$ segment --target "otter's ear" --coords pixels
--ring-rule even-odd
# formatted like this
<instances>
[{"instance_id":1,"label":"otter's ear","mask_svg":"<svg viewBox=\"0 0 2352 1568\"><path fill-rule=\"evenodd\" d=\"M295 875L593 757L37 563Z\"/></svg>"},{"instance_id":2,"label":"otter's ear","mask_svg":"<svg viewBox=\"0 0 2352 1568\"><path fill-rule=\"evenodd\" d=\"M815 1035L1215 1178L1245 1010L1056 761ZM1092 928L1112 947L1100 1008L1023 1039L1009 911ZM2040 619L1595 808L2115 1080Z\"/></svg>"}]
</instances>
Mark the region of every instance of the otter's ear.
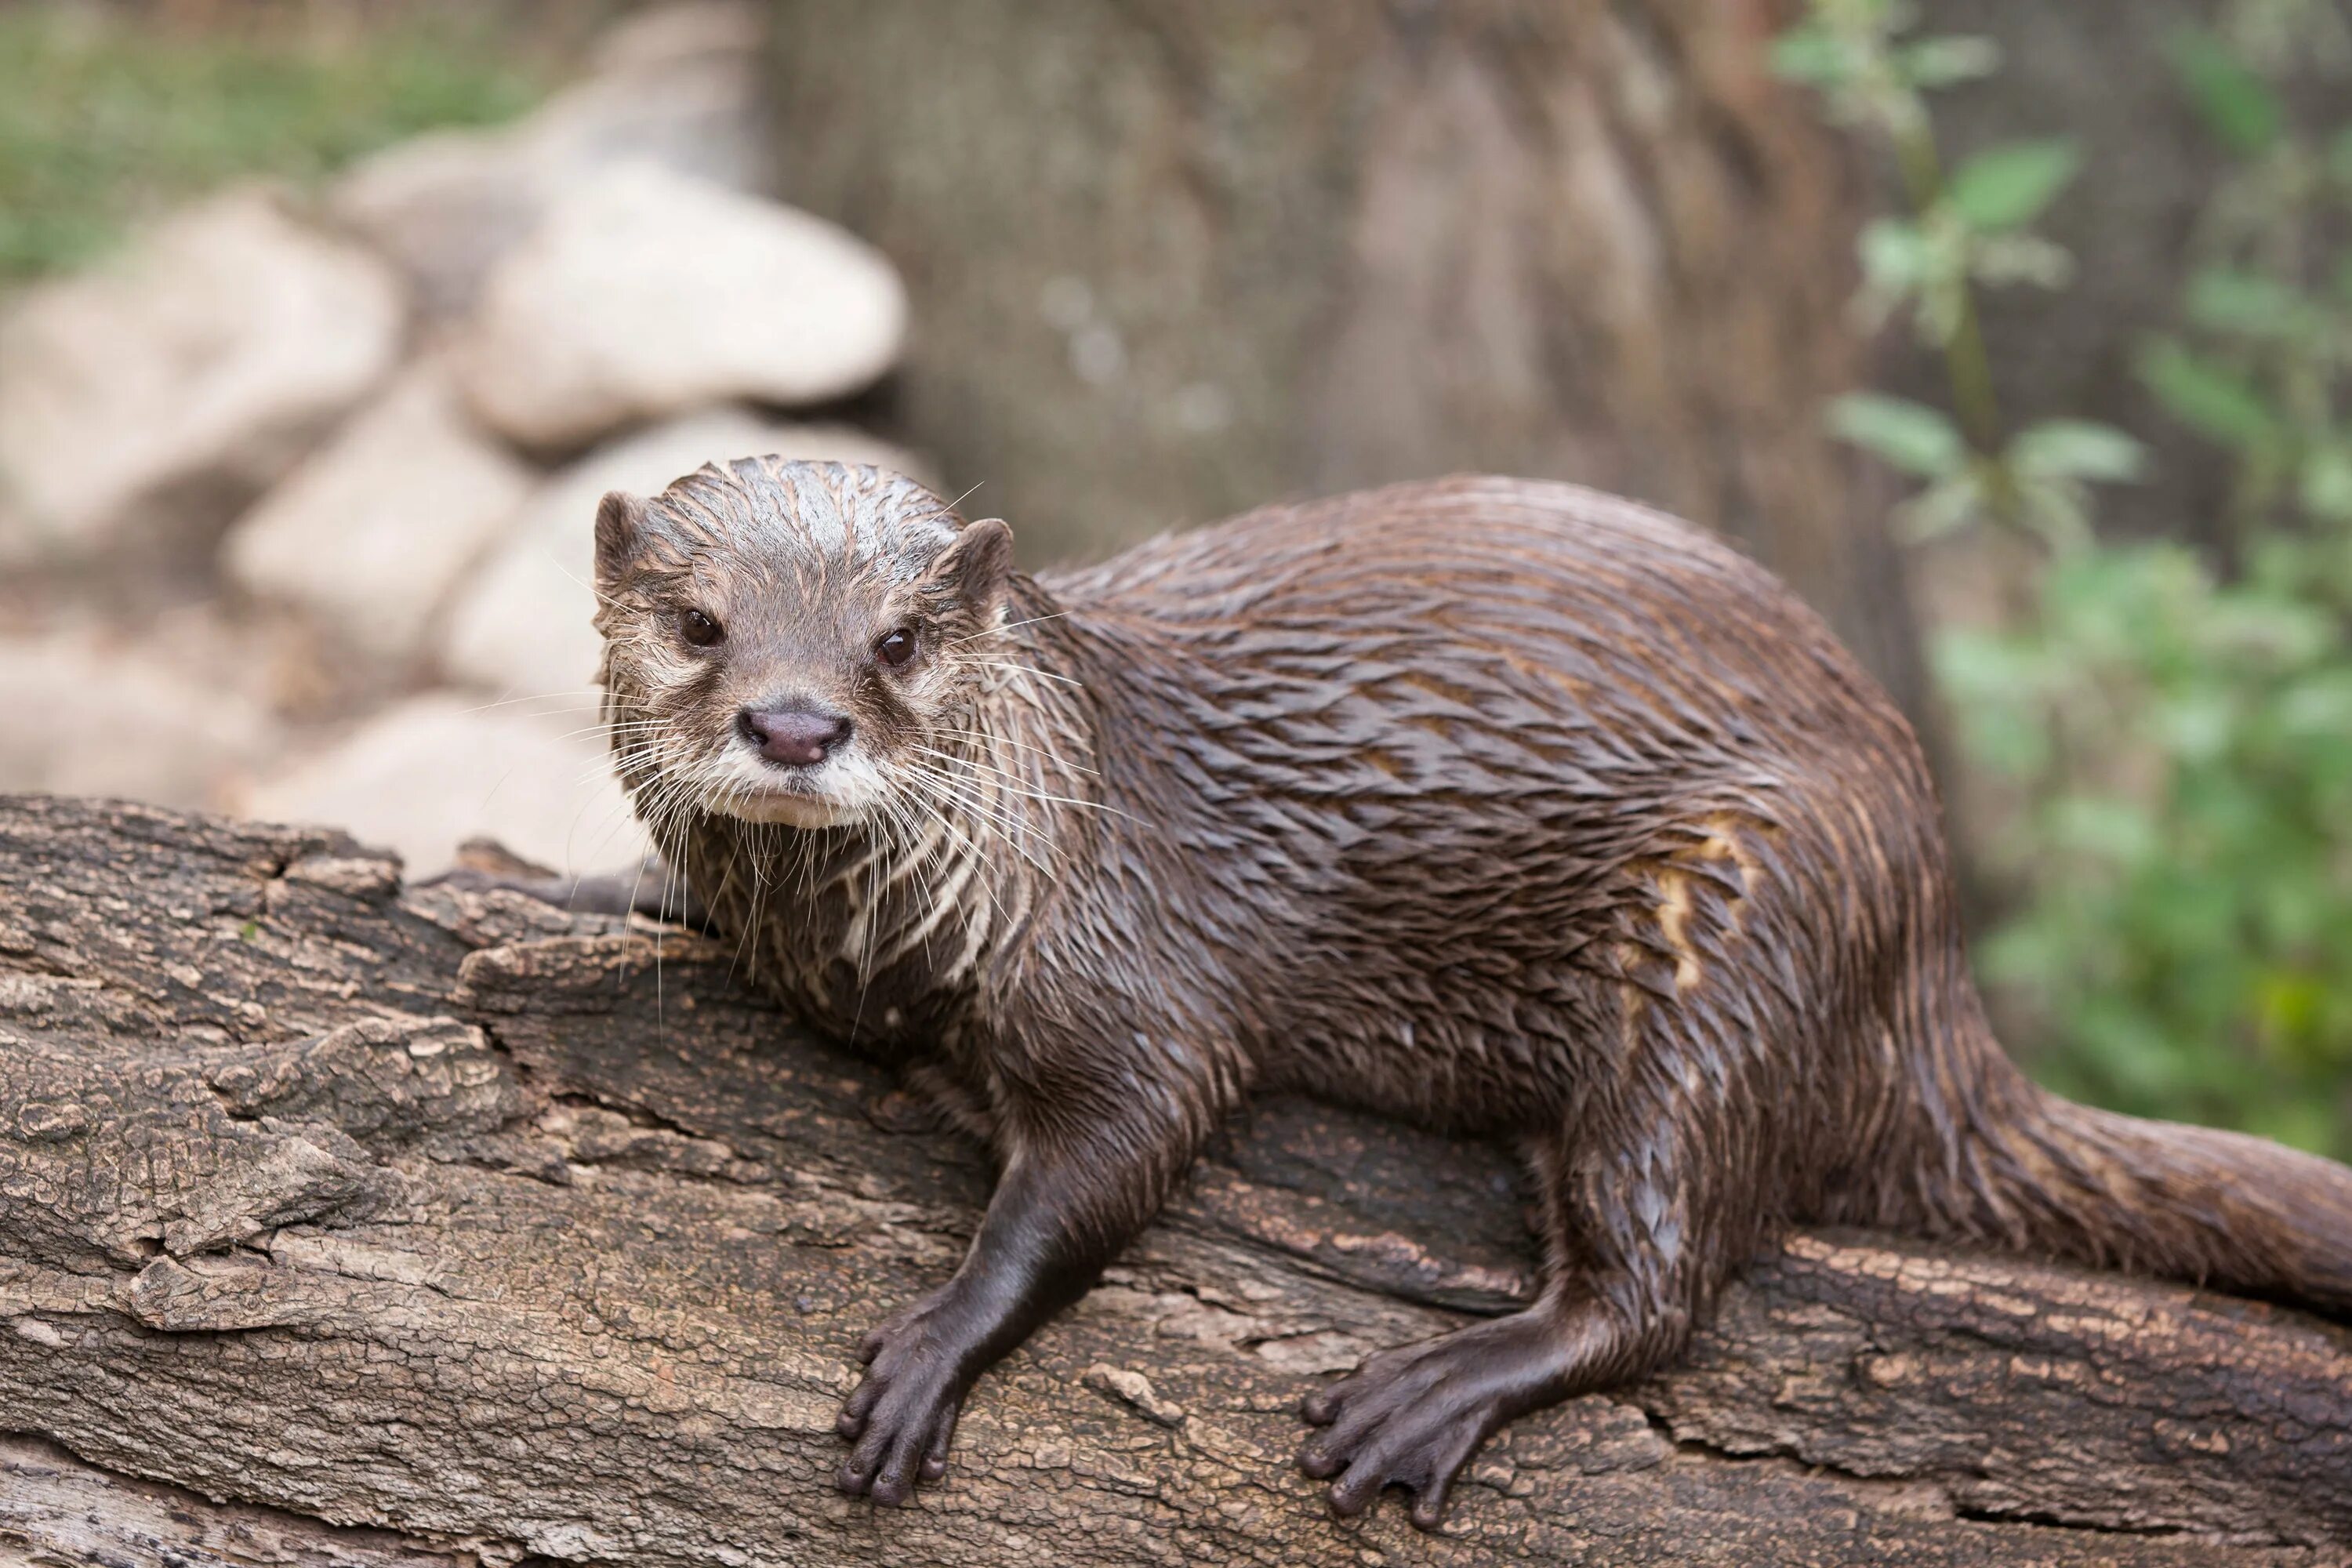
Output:
<instances>
[{"instance_id":1,"label":"otter's ear","mask_svg":"<svg viewBox=\"0 0 2352 1568\"><path fill-rule=\"evenodd\" d=\"M640 498L617 490L606 493L600 501L595 522L595 568L599 583L614 583L623 577L635 555L645 519L646 502Z\"/></svg>"},{"instance_id":2,"label":"otter's ear","mask_svg":"<svg viewBox=\"0 0 2352 1568\"><path fill-rule=\"evenodd\" d=\"M993 612L1002 601L1009 584L1013 568L1013 547L1011 528L1002 520L990 518L969 522L932 564L926 581L951 594L971 612L984 616Z\"/></svg>"}]
</instances>

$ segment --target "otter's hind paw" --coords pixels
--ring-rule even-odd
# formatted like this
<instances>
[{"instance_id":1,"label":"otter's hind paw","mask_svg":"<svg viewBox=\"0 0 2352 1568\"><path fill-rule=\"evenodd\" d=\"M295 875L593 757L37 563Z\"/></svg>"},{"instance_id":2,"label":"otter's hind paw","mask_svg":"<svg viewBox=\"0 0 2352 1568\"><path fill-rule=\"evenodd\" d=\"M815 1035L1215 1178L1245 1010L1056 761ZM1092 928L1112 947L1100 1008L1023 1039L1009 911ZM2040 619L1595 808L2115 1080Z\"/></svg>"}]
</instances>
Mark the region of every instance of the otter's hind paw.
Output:
<instances>
[{"instance_id":1,"label":"otter's hind paw","mask_svg":"<svg viewBox=\"0 0 2352 1568\"><path fill-rule=\"evenodd\" d=\"M1455 1475L1488 1436L1515 1416L1559 1396L1563 1361L1559 1326L1538 1313L1526 1312L1373 1355L1349 1376L1307 1397L1301 1413L1309 1424L1327 1428L1305 1445L1298 1462L1310 1478L1332 1480L1328 1495L1335 1512L1350 1517L1370 1508L1385 1487L1401 1487L1412 1494L1412 1522L1423 1531L1438 1530Z\"/></svg>"}]
</instances>

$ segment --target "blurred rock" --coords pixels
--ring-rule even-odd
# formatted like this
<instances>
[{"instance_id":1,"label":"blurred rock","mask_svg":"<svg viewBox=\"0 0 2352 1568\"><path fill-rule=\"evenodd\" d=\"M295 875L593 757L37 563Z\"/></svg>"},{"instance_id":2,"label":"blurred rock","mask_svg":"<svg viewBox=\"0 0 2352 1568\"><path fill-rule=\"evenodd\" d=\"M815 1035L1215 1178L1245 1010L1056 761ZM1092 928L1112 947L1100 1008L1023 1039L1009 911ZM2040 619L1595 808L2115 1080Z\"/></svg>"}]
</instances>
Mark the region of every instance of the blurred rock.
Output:
<instances>
[{"instance_id":1,"label":"blurred rock","mask_svg":"<svg viewBox=\"0 0 2352 1568\"><path fill-rule=\"evenodd\" d=\"M463 416L443 364L431 359L415 365L241 519L225 543L227 575L253 595L294 605L339 637L387 660L407 660L420 650L432 616L466 569L493 545L533 489L537 472L477 431Z\"/></svg>"},{"instance_id":2,"label":"blurred rock","mask_svg":"<svg viewBox=\"0 0 2352 1568\"><path fill-rule=\"evenodd\" d=\"M455 863L459 844L477 837L493 837L524 857L554 867L585 870L629 863L646 853L645 840L613 775L593 713L479 708L473 700L445 692L422 696L376 716L340 744L248 791L240 803L247 816L278 821L328 824L346 828L361 840L398 851L414 877L433 874Z\"/></svg>"},{"instance_id":3,"label":"blurred rock","mask_svg":"<svg viewBox=\"0 0 2352 1568\"><path fill-rule=\"evenodd\" d=\"M641 159L733 189L765 189L772 171L761 52L765 18L756 6L694 4L649 11L615 26L596 50L597 74L561 92L523 121L497 130L438 132L415 138L362 161L339 182L330 198L334 216L394 259L409 275L427 315L453 319L471 309L491 268L535 228L551 205L566 192L593 183L619 163Z\"/></svg>"},{"instance_id":4,"label":"blurred rock","mask_svg":"<svg viewBox=\"0 0 2352 1568\"><path fill-rule=\"evenodd\" d=\"M704 463L761 454L870 463L923 476L920 461L873 437L847 427L770 425L740 409L723 408L679 419L607 444L558 475L540 489L502 545L456 604L445 645L444 664L452 674L492 690L552 700L592 690L601 641L593 626L593 521L597 500L612 489L652 495Z\"/></svg>"},{"instance_id":5,"label":"blurred rock","mask_svg":"<svg viewBox=\"0 0 2352 1568\"><path fill-rule=\"evenodd\" d=\"M83 559L121 543L209 547L215 531L290 464L331 420L363 395L390 370L401 345L404 305L395 275L362 248L304 228L268 191L247 189L211 200L163 225L108 268L31 291L0 331L0 487L11 521L0 538L0 560Z\"/></svg>"},{"instance_id":6,"label":"blurred rock","mask_svg":"<svg viewBox=\"0 0 2352 1568\"><path fill-rule=\"evenodd\" d=\"M0 642L0 792L44 792L117 796L182 808L217 808L232 795L241 775L276 743L277 726L257 703L182 667L134 651L110 649L90 637L69 633Z\"/></svg>"},{"instance_id":7,"label":"blurred rock","mask_svg":"<svg viewBox=\"0 0 2352 1568\"><path fill-rule=\"evenodd\" d=\"M596 43L589 61L593 71L601 75L664 70L716 58L757 58L767 42L769 31L767 7L743 0L689 0L686 3L647 8L615 22Z\"/></svg>"},{"instance_id":8,"label":"blurred rock","mask_svg":"<svg viewBox=\"0 0 2352 1568\"><path fill-rule=\"evenodd\" d=\"M495 429L530 447L575 447L623 425L734 397L796 406L838 397L867 386L895 363L904 335L908 305L898 276L881 254L830 223L646 163L631 163L557 200L538 229L498 265L457 348L459 379L476 413Z\"/></svg>"}]
</instances>

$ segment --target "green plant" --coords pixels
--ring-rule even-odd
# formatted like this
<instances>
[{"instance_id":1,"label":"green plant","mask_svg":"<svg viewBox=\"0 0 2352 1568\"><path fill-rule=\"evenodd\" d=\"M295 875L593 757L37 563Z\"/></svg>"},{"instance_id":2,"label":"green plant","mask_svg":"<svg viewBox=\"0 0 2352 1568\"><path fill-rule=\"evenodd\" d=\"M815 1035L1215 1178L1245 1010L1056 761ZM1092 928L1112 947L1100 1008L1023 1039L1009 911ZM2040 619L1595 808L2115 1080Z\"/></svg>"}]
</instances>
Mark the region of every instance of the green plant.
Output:
<instances>
[{"instance_id":1,"label":"green plant","mask_svg":"<svg viewBox=\"0 0 2352 1568\"><path fill-rule=\"evenodd\" d=\"M2352 375L2352 251L2330 242L2352 221L2352 123L2321 130L2296 123L2274 79L2255 63L2269 58L2277 75L2342 55L2345 22L2333 7L2303 0L2245 0L2224 13L2222 31L2178 33L2168 47L2184 90L2213 138L2237 163L2209 205L2197 239L2200 261L2184 299L2185 331L2152 339L2141 360L2142 377L2176 419L2233 454L2236 469L2233 528L2242 537L2286 523L2326 528L2352 524L2352 431L2345 407L2347 375ZM2256 39L2263 53L2251 53L2232 37Z\"/></svg>"},{"instance_id":2,"label":"green plant","mask_svg":"<svg viewBox=\"0 0 2352 1568\"><path fill-rule=\"evenodd\" d=\"M1928 105L1927 93L1998 69L1999 51L1984 38L1910 37L1916 11L1903 0L1812 0L1805 19L1776 41L1774 63L1780 75L1821 90L1833 120L1874 138L1893 159L1909 211L1869 223L1859 240L1863 283L1857 307L1874 329L1907 309L1922 342L1942 357L1951 391L1952 413L1883 395L1861 393L1843 397L1830 410L1832 431L1924 484L1904 512L1914 538L1932 537L1984 520L2031 532L2058 550L2083 549L2091 540L2091 485L2135 479L2143 465L2139 444L2116 429L2082 421L2053 421L2011 435L2002 417L1976 300L1979 289L2021 283L2060 288L2072 275L2071 258L2032 227L2076 174L2079 158L2071 142L2056 140L2011 142L1979 151L1948 174Z\"/></svg>"},{"instance_id":3,"label":"green plant","mask_svg":"<svg viewBox=\"0 0 2352 1568\"><path fill-rule=\"evenodd\" d=\"M2352 205L2352 133L2297 128L2276 76L2347 54L2340 15L2315 0L2237 0L2213 32L2176 37L2169 53L2191 100L2240 167L2212 196L2180 330L2150 341L2142 372L2169 411L2236 457L2239 575L2230 578L2179 544L2100 542L2092 525L2088 484L2137 473L2137 447L2106 428L2058 422L2003 438L1974 290L1990 281L2057 279L2058 258L2035 247L1988 252L1990 240L2016 240L2062 191L2073 163L2053 142L1980 154L1947 184L1919 177L1936 167L1925 89L1993 67L1990 50L1965 41L1906 41L1907 15L1883 0L1814 0L1808 22L1781 45L1782 69L1823 88L1836 117L1874 127L1895 146L1914 214L1895 238L1877 227L1864 237L1864 310L1910 306L1925 338L1947 357L1958 417L1883 397L1847 399L1832 411L1832 427L1925 484L1907 511L1923 533L1984 521L2021 529L2052 547L2036 582L2001 625L1945 628L1932 651L1969 763L2004 780L2020 803L1984 854L2012 900L1977 951L2008 1031L2036 1074L2069 1093L2128 1110L2240 1126L2308 1147L2352 1156L2352 454L2339 409L2352 341L2352 258L2329 244Z\"/></svg>"},{"instance_id":4,"label":"green plant","mask_svg":"<svg viewBox=\"0 0 2352 1568\"><path fill-rule=\"evenodd\" d=\"M2253 552L2242 580L2222 583L2194 552L2175 544L2132 544L2078 552L2053 562L2018 625L1947 632L1936 660L1971 760L2021 786L2029 803L1989 852L2020 900L1979 947L1979 962L2039 1075L2067 1092L2135 1112L2234 1125L2310 1148L2352 1155L2346 1114L2352 1080L2352 554L2338 542L2267 541Z\"/></svg>"},{"instance_id":5,"label":"green plant","mask_svg":"<svg viewBox=\"0 0 2352 1568\"><path fill-rule=\"evenodd\" d=\"M434 125L493 121L524 109L536 92L531 78L464 28L394 27L332 43L274 31L186 31L135 23L93 8L0 5L0 285L83 262L104 249L135 218L227 179L254 174L310 180L360 154Z\"/></svg>"}]
</instances>

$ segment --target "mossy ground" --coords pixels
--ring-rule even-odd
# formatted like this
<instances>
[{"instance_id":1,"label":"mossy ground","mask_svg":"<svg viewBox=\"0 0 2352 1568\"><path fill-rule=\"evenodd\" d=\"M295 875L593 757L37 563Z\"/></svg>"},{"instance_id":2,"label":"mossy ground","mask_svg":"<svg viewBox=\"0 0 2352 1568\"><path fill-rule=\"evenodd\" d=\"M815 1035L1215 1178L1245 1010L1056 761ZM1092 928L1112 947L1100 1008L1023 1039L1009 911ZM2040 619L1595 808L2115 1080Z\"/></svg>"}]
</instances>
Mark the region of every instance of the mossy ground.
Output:
<instances>
[{"instance_id":1,"label":"mossy ground","mask_svg":"<svg viewBox=\"0 0 2352 1568\"><path fill-rule=\"evenodd\" d=\"M373 22L275 5L221 7L205 26L165 20L143 7L0 4L0 289L99 258L138 221L235 178L261 175L311 183L356 157L430 127L491 123L519 114L539 96L550 73L528 34L504 8L404 7Z\"/></svg>"}]
</instances>

